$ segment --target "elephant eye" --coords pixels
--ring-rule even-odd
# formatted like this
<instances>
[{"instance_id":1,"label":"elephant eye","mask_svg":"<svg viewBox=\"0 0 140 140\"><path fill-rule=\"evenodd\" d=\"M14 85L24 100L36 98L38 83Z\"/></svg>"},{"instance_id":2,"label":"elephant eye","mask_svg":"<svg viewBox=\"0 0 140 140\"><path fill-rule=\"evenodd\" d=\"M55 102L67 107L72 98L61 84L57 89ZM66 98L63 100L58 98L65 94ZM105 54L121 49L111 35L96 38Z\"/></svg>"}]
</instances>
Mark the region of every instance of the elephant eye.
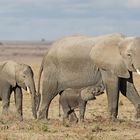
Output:
<instances>
[{"instance_id":1,"label":"elephant eye","mask_svg":"<svg viewBox=\"0 0 140 140\"><path fill-rule=\"evenodd\" d=\"M126 55L129 57L131 57L131 54L129 53Z\"/></svg>"}]
</instances>

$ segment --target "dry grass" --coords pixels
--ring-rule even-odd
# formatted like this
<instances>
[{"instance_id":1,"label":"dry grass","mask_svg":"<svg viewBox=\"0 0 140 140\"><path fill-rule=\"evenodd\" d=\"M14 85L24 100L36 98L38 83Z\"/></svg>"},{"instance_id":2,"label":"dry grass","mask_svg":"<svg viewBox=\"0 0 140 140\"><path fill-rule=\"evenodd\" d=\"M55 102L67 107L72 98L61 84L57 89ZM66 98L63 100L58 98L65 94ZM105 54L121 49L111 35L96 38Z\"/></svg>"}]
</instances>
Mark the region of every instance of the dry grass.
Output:
<instances>
[{"instance_id":1,"label":"dry grass","mask_svg":"<svg viewBox=\"0 0 140 140\"><path fill-rule=\"evenodd\" d=\"M9 116L2 116L0 113L0 140L55 140L66 140L64 139L71 140L127 140L140 140L140 122L134 119L135 111L133 106L125 97L121 96L119 106L119 121L115 123L110 122L108 118L107 103L106 95L104 94L100 96L94 101L90 101L87 106L85 122L81 124L77 124L63 125L62 120L62 116L60 119L58 116L58 101L59 95L54 99L51 104L49 114L50 121L47 122L43 121L34 120L32 116L31 109L31 99L29 94L24 91L23 111L24 109L24 121L22 122L17 121L15 110L14 100L12 95L10 108L10 112ZM31 65L35 73L35 81L37 82L38 71L40 64L42 58L41 57L31 56L30 55L25 58L23 56L19 57L19 55L14 56L12 54L8 56L8 59L15 59ZM135 75L135 84L139 92L140 90L140 78ZM0 57L4 60L7 59L6 57ZM1 109L1 101L0 103L0 111ZM25 53L29 49L26 49ZM30 54L30 51L27 52ZM42 52L41 52L40 51L42 57ZM12 51L14 52L14 48ZM77 111L76 113L78 113L78 109Z\"/></svg>"}]
</instances>

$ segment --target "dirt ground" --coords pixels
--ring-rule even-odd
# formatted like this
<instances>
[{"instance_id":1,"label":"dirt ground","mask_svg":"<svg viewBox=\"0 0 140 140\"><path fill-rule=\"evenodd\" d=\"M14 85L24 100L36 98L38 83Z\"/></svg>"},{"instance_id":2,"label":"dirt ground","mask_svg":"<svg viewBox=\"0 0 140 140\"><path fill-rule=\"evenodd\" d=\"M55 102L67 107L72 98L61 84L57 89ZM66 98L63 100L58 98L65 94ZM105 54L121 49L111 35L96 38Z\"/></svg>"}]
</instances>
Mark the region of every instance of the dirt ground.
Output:
<instances>
[{"instance_id":1,"label":"dirt ground","mask_svg":"<svg viewBox=\"0 0 140 140\"><path fill-rule=\"evenodd\" d=\"M140 140L140 120L135 120L135 110L133 104L120 94L119 109L119 121L114 123L109 120L107 108L107 103L106 94L98 96L96 100L88 102L86 112L85 118L85 122L83 123L64 125L62 122L62 117L58 117L58 103L59 95L52 101L49 112L49 116L50 120L48 122L35 120L33 119L31 111L31 100L30 96L27 92L23 90L24 95L23 96L23 108L24 120L23 122L19 122L16 117L15 113L15 109L14 100L12 95L10 107L10 116L2 116L0 112L0 139L1 140L59 140ZM39 68L43 55L47 49L45 45L23 44L18 45L0 44L0 59L1 61L5 60L10 59L25 63L31 65L34 71L35 75L35 80L37 84L37 79ZM140 78L136 74L134 77L137 90L140 92ZM0 101L0 111L2 105ZM78 109L76 113L78 114ZM62 115L62 108L61 113Z\"/></svg>"}]
</instances>

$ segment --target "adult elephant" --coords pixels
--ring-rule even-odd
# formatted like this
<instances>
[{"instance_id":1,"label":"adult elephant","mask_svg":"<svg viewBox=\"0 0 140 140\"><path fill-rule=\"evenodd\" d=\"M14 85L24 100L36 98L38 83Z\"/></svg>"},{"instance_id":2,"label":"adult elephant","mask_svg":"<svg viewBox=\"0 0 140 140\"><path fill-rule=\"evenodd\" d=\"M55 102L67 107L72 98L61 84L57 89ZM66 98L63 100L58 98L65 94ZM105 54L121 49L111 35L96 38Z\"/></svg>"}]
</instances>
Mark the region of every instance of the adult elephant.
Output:
<instances>
[{"instance_id":1,"label":"adult elephant","mask_svg":"<svg viewBox=\"0 0 140 140\"><path fill-rule=\"evenodd\" d=\"M67 37L57 41L51 46L44 57L41 66L39 75L38 92L39 94L40 90L40 84L41 74L43 70L43 79L42 92L41 105L39 111L39 119L44 118L48 118L48 110L52 99L60 92L67 88L77 88L89 86L94 85L102 78L106 89L108 100L108 105L110 113L112 120L116 120L118 113L118 107L119 91L129 99L134 105L137 111L136 117L140 117L140 98L137 92L133 83L133 76L132 72L136 71L140 74L140 38L134 37L126 37L120 34L110 34L112 35L107 35L96 37L77 36ZM102 77L98 76L101 71Z\"/></svg>"},{"instance_id":2,"label":"adult elephant","mask_svg":"<svg viewBox=\"0 0 140 140\"><path fill-rule=\"evenodd\" d=\"M34 117L37 118L36 107L36 101L35 103L36 95L36 91L35 87L33 71L32 71L31 67L25 64L21 64L13 61L3 61L5 62L0 62L0 98L2 99L3 113L6 114L8 113L8 109L10 102L10 96L12 92L13 91L14 91L15 101L17 112L19 120L23 120L22 107L22 88L26 90L27 90L28 87L31 94L32 106L32 112Z\"/></svg>"}]
</instances>

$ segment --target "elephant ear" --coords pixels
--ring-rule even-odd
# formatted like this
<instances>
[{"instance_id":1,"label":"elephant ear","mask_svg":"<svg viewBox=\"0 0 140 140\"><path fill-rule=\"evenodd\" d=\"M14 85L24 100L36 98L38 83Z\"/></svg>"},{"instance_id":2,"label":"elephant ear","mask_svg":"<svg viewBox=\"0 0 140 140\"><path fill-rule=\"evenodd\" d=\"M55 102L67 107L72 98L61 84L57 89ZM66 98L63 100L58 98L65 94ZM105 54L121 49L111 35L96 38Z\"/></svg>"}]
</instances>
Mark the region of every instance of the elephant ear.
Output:
<instances>
[{"instance_id":1,"label":"elephant ear","mask_svg":"<svg viewBox=\"0 0 140 140\"><path fill-rule=\"evenodd\" d=\"M123 56L124 56L124 53L131 53L132 49L131 51L131 46L134 42L136 39L136 37L128 37L126 38L122 41L119 43L120 54Z\"/></svg>"},{"instance_id":2,"label":"elephant ear","mask_svg":"<svg viewBox=\"0 0 140 140\"><path fill-rule=\"evenodd\" d=\"M113 74L117 75L118 77L129 78L130 76L129 72L125 64L121 55L120 56L119 46L119 42L123 40L119 38L120 39L116 38L112 39L113 38L109 38L104 40L103 40L95 44L90 53L90 56L94 64L98 66L100 68L106 71L110 71Z\"/></svg>"},{"instance_id":3,"label":"elephant ear","mask_svg":"<svg viewBox=\"0 0 140 140\"><path fill-rule=\"evenodd\" d=\"M16 86L15 72L15 68L16 64L14 61L8 61L0 63L0 73L2 78L9 82L12 86Z\"/></svg>"}]
</instances>

